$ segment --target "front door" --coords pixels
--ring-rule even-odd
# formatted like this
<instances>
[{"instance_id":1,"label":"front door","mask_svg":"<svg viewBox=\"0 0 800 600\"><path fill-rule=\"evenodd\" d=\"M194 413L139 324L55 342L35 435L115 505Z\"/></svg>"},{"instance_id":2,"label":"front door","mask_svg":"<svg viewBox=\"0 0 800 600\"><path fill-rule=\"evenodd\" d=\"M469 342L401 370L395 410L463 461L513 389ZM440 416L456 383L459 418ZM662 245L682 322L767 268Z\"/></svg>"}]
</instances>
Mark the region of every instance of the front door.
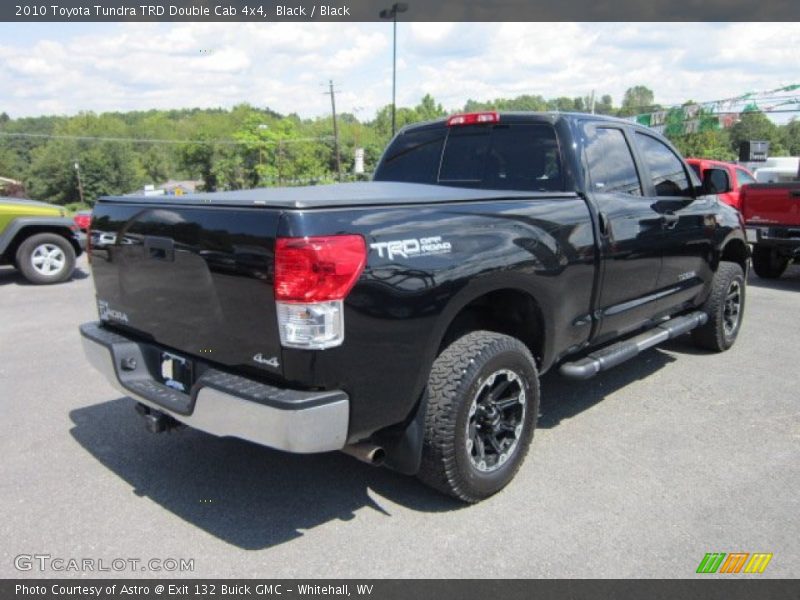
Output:
<instances>
[{"instance_id":1,"label":"front door","mask_svg":"<svg viewBox=\"0 0 800 600\"><path fill-rule=\"evenodd\" d=\"M661 244L662 252L662 265L657 285L661 297L658 301L659 309L665 313L672 313L688 307L693 299L699 295L713 276L710 266L713 260L714 248L713 241L717 224L716 219L717 201L713 195L695 197L695 185L684 163L670 147L659 139L644 132L637 131L634 135L636 145L645 173L644 190L663 227Z\"/></svg>"}]
</instances>

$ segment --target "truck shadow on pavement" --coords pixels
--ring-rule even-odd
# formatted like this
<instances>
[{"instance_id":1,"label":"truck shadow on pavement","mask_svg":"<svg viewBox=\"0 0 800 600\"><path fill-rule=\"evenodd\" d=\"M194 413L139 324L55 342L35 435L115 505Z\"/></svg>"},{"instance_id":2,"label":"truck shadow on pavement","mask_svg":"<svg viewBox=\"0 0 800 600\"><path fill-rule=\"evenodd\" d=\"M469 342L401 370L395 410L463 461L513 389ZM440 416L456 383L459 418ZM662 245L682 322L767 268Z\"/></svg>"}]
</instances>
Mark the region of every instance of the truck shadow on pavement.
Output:
<instances>
[{"instance_id":1,"label":"truck shadow on pavement","mask_svg":"<svg viewBox=\"0 0 800 600\"><path fill-rule=\"evenodd\" d=\"M381 506L381 499L370 496L371 490L395 503L413 510L435 512L461 509L465 505L432 491L413 478L363 464L339 452L314 455L292 455L231 438L219 438L188 428L156 435L147 432L134 410L134 402L126 397L70 411L74 425L70 432L75 440L103 465L130 485L134 494L152 501L189 523L230 544L249 550L264 549L295 539L308 530L331 521L353 519L357 510L368 506L390 518L392 509Z\"/></svg>"},{"instance_id":2,"label":"truck shadow on pavement","mask_svg":"<svg viewBox=\"0 0 800 600\"><path fill-rule=\"evenodd\" d=\"M609 394L621 389L638 380L644 379L677 359L657 348L653 348L616 367L601 373L588 380L576 380L567 378L559 374L556 368L541 378L541 391L540 412L537 427L547 429L555 427L562 421L573 417L599 403ZM668 349L682 352L695 350L680 338L671 341Z\"/></svg>"},{"instance_id":3,"label":"truck shadow on pavement","mask_svg":"<svg viewBox=\"0 0 800 600\"><path fill-rule=\"evenodd\" d=\"M790 265L781 277L777 279L765 279L758 277L752 270L748 278L748 286L784 291L800 291L800 265Z\"/></svg>"}]
</instances>

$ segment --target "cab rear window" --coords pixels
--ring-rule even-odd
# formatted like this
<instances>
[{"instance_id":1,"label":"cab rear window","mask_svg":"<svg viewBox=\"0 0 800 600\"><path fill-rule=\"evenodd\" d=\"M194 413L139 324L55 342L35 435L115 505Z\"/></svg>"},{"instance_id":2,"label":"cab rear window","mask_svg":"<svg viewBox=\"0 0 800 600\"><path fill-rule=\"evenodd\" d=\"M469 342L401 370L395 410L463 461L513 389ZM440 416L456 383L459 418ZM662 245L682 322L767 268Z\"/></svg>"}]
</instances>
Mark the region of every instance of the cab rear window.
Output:
<instances>
[{"instance_id":1,"label":"cab rear window","mask_svg":"<svg viewBox=\"0 0 800 600\"><path fill-rule=\"evenodd\" d=\"M562 168L557 138L553 127L547 124L499 124L492 124L434 128L412 131L398 136L387 150L375 174L375 180L421 183L488 189L532 191L564 191Z\"/></svg>"}]
</instances>

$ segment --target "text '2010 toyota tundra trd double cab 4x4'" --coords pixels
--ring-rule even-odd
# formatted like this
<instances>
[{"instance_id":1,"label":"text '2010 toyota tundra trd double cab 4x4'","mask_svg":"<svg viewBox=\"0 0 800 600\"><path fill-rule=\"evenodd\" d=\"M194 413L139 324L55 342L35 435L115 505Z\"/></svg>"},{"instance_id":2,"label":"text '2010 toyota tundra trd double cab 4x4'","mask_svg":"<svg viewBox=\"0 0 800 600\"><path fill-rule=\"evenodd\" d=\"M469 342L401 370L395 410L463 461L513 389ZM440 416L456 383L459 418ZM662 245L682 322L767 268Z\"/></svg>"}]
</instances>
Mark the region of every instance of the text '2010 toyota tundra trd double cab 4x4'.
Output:
<instances>
[{"instance_id":1,"label":"text '2010 toyota tundra trd double cab 4x4'","mask_svg":"<svg viewBox=\"0 0 800 600\"><path fill-rule=\"evenodd\" d=\"M100 320L80 327L87 357L123 393L135 399L151 430L160 431L182 423L219 436L233 436L286 451L305 453L340 450L418 477L438 489L470 503L499 491L513 478L529 449L538 413L540 375L557 365L566 377L587 378L667 339L690 331L697 345L719 352L733 345L741 325L749 254L740 215L714 195L725 191L702 184L672 146L658 134L629 122L578 114L501 114L485 111L407 127L394 138L383 155L373 182L200 194L174 198L124 197L102 199L95 208L91 229L91 256Z\"/></svg>"}]
</instances>

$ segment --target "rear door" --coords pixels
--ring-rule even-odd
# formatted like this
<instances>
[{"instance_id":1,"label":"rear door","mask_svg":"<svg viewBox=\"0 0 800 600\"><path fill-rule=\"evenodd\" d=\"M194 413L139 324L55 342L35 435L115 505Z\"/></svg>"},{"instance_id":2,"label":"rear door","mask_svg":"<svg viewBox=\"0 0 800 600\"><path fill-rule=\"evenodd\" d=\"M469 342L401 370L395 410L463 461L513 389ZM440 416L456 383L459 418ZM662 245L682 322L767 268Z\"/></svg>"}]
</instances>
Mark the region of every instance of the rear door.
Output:
<instances>
[{"instance_id":1,"label":"rear door","mask_svg":"<svg viewBox=\"0 0 800 600\"><path fill-rule=\"evenodd\" d=\"M654 315L653 296L661 267L661 253L662 223L650 200L646 197L632 151L630 138L625 126L605 123L586 123L582 126L590 190L597 206L600 232L601 262L601 280L597 304L599 321L596 336L598 343L638 327Z\"/></svg>"},{"instance_id":2,"label":"rear door","mask_svg":"<svg viewBox=\"0 0 800 600\"><path fill-rule=\"evenodd\" d=\"M657 285L660 297L656 305L664 311L669 312L679 309L700 293L713 275L710 266L714 251L713 241L717 224L716 217L717 201L714 195L695 197L695 183L684 163L673 149L657 137L646 132L636 131L634 136L645 179L645 191L648 202L657 216L661 230L662 266Z\"/></svg>"}]
</instances>

